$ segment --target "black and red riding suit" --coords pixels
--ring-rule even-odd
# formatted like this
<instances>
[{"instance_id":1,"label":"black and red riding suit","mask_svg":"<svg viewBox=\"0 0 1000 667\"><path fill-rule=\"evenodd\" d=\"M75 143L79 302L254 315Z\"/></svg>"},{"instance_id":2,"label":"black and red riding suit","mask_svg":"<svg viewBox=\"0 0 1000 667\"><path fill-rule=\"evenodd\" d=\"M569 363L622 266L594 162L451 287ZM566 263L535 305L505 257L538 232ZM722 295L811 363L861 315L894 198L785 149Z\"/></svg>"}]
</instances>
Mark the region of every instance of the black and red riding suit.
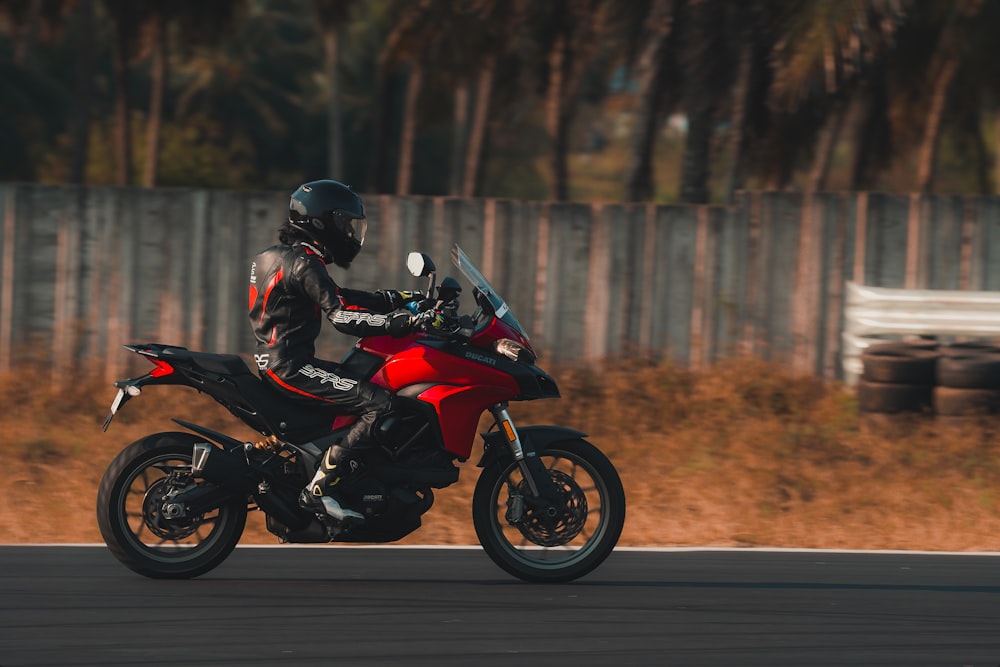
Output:
<instances>
[{"instance_id":1,"label":"black and red riding suit","mask_svg":"<svg viewBox=\"0 0 1000 667\"><path fill-rule=\"evenodd\" d=\"M388 411L393 396L386 389L344 372L337 363L315 358L315 342L320 333L323 315L340 331L351 336L402 335L410 331L410 317L406 311L393 311L393 292L367 292L339 287L328 273L322 255L306 242L271 246L256 256L251 267L249 291L249 315L256 340L255 362L262 377L290 399L314 406L328 405L339 413L354 414L360 418L341 444L342 452L357 446L367 435L376 417Z\"/></svg>"}]
</instances>

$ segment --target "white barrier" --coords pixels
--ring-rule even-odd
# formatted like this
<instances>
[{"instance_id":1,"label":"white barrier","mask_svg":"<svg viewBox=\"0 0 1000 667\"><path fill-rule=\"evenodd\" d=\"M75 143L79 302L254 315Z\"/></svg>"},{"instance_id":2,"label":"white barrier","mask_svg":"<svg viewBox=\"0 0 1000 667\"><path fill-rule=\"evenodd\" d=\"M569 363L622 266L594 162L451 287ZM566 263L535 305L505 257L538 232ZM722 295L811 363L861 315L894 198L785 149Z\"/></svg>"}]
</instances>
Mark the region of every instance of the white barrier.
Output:
<instances>
[{"instance_id":1,"label":"white barrier","mask_svg":"<svg viewBox=\"0 0 1000 667\"><path fill-rule=\"evenodd\" d=\"M923 336L933 336L948 342L958 339L991 339L1000 336L1000 292L990 291L901 289L863 286L849 281L846 285L844 330L842 336L842 365L845 383L853 385L862 372L861 353L870 345L888 340L901 340Z\"/></svg>"}]
</instances>

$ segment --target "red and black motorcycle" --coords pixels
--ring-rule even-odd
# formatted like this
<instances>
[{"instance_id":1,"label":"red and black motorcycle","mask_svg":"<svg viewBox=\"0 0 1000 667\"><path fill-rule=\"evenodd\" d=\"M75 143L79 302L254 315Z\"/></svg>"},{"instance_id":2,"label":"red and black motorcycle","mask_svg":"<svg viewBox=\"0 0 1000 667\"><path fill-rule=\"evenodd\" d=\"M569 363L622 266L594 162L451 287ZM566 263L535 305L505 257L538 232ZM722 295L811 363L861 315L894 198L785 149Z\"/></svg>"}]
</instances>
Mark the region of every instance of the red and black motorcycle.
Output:
<instances>
[{"instance_id":1,"label":"red and black motorcycle","mask_svg":"<svg viewBox=\"0 0 1000 667\"><path fill-rule=\"evenodd\" d=\"M345 434L353 417L335 417L288 401L267 385L236 355L204 353L162 344L125 345L154 364L150 373L114 383L119 390L104 429L125 403L151 385L182 385L209 395L263 437L247 443L200 425L174 419L188 431L151 434L127 446L111 463L100 483L97 511L100 530L111 552L130 569L152 578L191 578L222 564L241 538L249 509L264 511L268 530L287 543L384 543L399 540L421 526L421 517L433 504L433 491L458 481L459 463L470 458L481 415L488 410L495 422L483 438L482 471L472 496L472 518L479 541L492 560L510 574L531 582L563 582L583 576L601 564L617 544L625 518L625 498L620 478L610 460L578 431L556 426L514 427L507 402L559 397L556 382L537 366L527 334L503 300L456 244L452 260L472 285L477 308L473 315L458 315L459 282L450 276L435 287L435 266L426 254L410 253L407 264L412 274L430 278L423 311L442 315L444 327L399 338L384 336L361 339L341 362L353 372L395 392L400 406L375 426L378 446L351 492L367 518L362 524L344 528L331 527L297 505L298 493L313 475L323 452Z\"/></svg>"}]
</instances>

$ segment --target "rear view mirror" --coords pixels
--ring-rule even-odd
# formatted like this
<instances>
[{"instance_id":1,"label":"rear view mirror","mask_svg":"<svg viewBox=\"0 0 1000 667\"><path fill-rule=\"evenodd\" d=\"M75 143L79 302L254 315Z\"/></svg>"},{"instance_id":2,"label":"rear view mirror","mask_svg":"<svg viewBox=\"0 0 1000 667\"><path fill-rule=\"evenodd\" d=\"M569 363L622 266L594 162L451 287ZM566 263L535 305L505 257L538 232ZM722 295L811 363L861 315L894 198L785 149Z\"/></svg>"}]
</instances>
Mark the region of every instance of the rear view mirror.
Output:
<instances>
[{"instance_id":1,"label":"rear view mirror","mask_svg":"<svg viewBox=\"0 0 1000 667\"><path fill-rule=\"evenodd\" d=\"M435 272L436 268L430 257L426 254L421 252L410 252L407 258L407 267L411 274L417 277L423 277L428 276Z\"/></svg>"}]
</instances>

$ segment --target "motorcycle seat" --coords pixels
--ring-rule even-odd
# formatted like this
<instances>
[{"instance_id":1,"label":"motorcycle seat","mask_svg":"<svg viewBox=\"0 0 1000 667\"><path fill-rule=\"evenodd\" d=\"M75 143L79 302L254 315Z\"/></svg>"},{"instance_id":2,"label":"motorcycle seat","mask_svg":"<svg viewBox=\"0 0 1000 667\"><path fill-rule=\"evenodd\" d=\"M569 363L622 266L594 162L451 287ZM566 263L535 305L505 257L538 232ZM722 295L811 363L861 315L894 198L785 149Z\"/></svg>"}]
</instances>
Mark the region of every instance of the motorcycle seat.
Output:
<instances>
[{"instance_id":1,"label":"motorcycle seat","mask_svg":"<svg viewBox=\"0 0 1000 667\"><path fill-rule=\"evenodd\" d=\"M174 357L181 361L187 361L205 371L225 375L243 375L252 374L245 361L240 356L232 354L221 354L193 351L178 347L169 347L162 351L162 357Z\"/></svg>"}]
</instances>

